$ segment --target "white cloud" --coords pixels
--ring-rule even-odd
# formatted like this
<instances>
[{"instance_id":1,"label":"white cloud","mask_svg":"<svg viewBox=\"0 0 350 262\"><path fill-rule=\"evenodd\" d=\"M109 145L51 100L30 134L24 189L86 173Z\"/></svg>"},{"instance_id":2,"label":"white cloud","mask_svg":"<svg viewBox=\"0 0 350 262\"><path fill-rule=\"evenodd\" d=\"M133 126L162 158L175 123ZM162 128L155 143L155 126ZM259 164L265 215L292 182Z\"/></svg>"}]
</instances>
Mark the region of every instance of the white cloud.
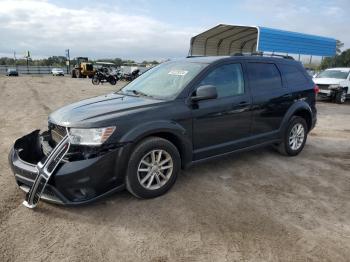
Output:
<instances>
[{"instance_id":1,"label":"white cloud","mask_svg":"<svg viewBox=\"0 0 350 262\"><path fill-rule=\"evenodd\" d=\"M30 1L6 0L0 2L0 32L1 36L0 49L1 53L10 53L15 50L21 54L30 49L32 54L39 56L64 55L65 48L70 48L74 56L82 55L93 57L116 57L146 59L157 58L166 58L170 56L185 56L189 47L190 36L199 29L187 28L175 28L149 17L123 14L117 7L94 6L93 8L72 9L58 6L46 1Z\"/></svg>"},{"instance_id":2,"label":"white cloud","mask_svg":"<svg viewBox=\"0 0 350 262\"><path fill-rule=\"evenodd\" d=\"M204 24L204 28L199 28L174 26L152 18L146 10L142 13L148 15L131 15L122 11L118 6L110 6L97 1L91 7L73 8L54 4L48 1L20 0L0 0L0 52L10 54L15 50L19 56L27 50L31 51L33 56L64 55L64 50L70 47L72 56L107 57L117 57L137 59L159 59L171 57L182 57L186 55L189 47L190 37L216 24ZM254 22L258 25L333 37L343 41L346 47L350 48L349 17L347 13L350 8L350 0L336 0L327 2L308 0L283 1L279 0L247 0L236 4L248 25ZM223 22L219 13L213 13L213 17L208 20ZM201 9L199 9L193 19L199 20ZM194 21L187 20L190 26ZM222 10L226 14L231 10ZM232 9L232 18L236 17ZM241 24L238 19L236 23Z\"/></svg>"}]
</instances>

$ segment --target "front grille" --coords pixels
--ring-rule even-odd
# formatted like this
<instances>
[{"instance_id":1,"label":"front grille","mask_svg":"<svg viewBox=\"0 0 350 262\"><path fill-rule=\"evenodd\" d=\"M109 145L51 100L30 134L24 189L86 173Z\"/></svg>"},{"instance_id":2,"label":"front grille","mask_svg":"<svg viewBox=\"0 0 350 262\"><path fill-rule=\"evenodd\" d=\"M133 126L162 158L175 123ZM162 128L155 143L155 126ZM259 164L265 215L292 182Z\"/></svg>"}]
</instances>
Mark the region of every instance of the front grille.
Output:
<instances>
[{"instance_id":1,"label":"front grille","mask_svg":"<svg viewBox=\"0 0 350 262\"><path fill-rule=\"evenodd\" d=\"M318 89L325 90L329 90L329 85L322 84L318 84L316 85L320 88Z\"/></svg>"},{"instance_id":2,"label":"front grille","mask_svg":"<svg viewBox=\"0 0 350 262\"><path fill-rule=\"evenodd\" d=\"M63 204L62 200L59 198L51 187L52 186L46 186L40 198L44 200L45 200L59 204ZM24 184L21 184L20 187L25 193L28 193L30 191L30 187Z\"/></svg>"},{"instance_id":3,"label":"front grille","mask_svg":"<svg viewBox=\"0 0 350 262\"><path fill-rule=\"evenodd\" d=\"M52 173L60 162L67 152L68 152L69 148L69 143L65 144L61 151L53 158L52 157L51 162L48 163L47 167L47 171L50 173Z\"/></svg>"},{"instance_id":4,"label":"front grille","mask_svg":"<svg viewBox=\"0 0 350 262\"><path fill-rule=\"evenodd\" d=\"M56 146L66 135L66 129L65 127L53 124L51 126L50 124L50 129L51 141L53 142L53 146Z\"/></svg>"}]
</instances>

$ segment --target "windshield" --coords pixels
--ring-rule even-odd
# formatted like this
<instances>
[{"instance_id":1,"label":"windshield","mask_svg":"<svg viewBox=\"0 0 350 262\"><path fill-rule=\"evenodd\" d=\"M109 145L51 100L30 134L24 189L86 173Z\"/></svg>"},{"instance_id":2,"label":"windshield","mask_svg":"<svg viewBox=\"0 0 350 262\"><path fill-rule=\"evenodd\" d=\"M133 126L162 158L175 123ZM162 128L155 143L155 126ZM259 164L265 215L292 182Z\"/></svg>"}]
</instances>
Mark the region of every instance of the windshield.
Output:
<instances>
[{"instance_id":1,"label":"windshield","mask_svg":"<svg viewBox=\"0 0 350 262\"><path fill-rule=\"evenodd\" d=\"M349 73L348 71L336 70L326 70L322 72L316 77L319 78L329 78L342 79L346 79L348 77Z\"/></svg>"},{"instance_id":2,"label":"windshield","mask_svg":"<svg viewBox=\"0 0 350 262\"><path fill-rule=\"evenodd\" d=\"M201 70L207 66L207 64L179 61L171 61L159 65L149 70L137 78L121 90L122 93L132 93L138 95L150 96L155 98L164 99L169 99L173 98L181 92L184 88Z\"/></svg>"}]
</instances>

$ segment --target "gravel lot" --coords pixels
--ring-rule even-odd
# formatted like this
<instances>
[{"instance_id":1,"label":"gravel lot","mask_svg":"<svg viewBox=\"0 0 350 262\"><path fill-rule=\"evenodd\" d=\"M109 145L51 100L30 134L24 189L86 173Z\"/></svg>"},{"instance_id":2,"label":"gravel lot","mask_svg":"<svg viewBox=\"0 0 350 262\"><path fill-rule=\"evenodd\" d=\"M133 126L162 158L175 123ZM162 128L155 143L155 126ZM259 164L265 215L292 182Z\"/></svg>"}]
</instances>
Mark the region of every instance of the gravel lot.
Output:
<instances>
[{"instance_id":1,"label":"gravel lot","mask_svg":"<svg viewBox=\"0 0 350 262\"><path fill-rule=\"evenodd\" d=\"M108 84L93 87L89 79L72 79L68 77L35 77L21 76L17 78L0 77L0 255L0 261L238 261L349 261L350 255L350 103L340 105L324 102L318 103L319 117L318 125L310 135L304 151L296 158L285 157L268 148L236 155L198 165L182 172L172 190L163 197L150 200L138 200L125 191L91 205L71 208L53 205L41 202L37 209L30 210L21 205L24 195L17 187L7 162L7 155L14 140L38 127L45 129L48 114L63 105L84 98L106 93L116 89Z\"/></svg>"}]
</instances>

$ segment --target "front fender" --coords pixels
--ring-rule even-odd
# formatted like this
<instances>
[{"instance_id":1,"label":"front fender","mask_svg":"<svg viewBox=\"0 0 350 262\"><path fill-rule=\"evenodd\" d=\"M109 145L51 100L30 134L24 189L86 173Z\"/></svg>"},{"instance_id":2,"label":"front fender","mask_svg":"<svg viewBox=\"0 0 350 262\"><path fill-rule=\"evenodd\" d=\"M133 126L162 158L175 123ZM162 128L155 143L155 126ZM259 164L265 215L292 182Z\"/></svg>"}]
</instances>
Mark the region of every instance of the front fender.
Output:
<instances>
[{"instance_id":1,"label":"front fender","mask_svg":"<svg viewBox=\"0 0 350 262\"><path fill-rule=\"evenodd\" d=\"M168 134L176 138L177 143L176 144L180 151L182 162L183 167L187 166L192 160L192 151L191 134L184 127L173 121L158 120L155 121L144 123L138 125L125 134L119 141L122 143L136 143L146 137L162 133L163 134Z\"/></svg>"}]
</instances>

